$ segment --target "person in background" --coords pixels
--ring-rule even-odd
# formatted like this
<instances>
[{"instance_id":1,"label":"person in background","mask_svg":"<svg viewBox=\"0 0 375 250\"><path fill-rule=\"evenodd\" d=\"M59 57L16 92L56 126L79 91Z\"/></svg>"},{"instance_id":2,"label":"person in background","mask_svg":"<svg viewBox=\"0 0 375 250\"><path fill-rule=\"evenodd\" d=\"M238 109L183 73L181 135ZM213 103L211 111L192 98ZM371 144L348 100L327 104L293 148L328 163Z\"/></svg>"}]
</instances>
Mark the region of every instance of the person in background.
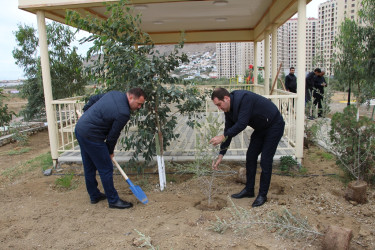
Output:
<instances>
[{"instance_id":1,"label":"person in background","mask_svg":"<svg viewBox=\"0 0 375 250\"><path fill-rule=\"evenodd\" d=\"M271 180L273 159L279 142L284 132L285 123L278 109L274 103L268 99L252 92L243 90L237 90L230 93L225 88L218 88L213 91L211 98L213 102L220 110L224 111L225 117L225 125L224 134L213 137L209 142L213 145L221 144L220 148L221 150L216 160L213 164L213 169L217 170L219 165L223 158L233 138L248 126L251 126L254 130L252 134L246 156L246 174L247 180L245 188L241 191L230 197L238 199L249 197L255 197L254 190L258 156L261 154L261 160L260 164L262 171L260 178L260 185L257 197L252 204L252 207L262 206L267 200L267 195Z\"/></svg>"},{"instance_id":2,"label":"person in background","mask_svg":"<svg viewBox=\"0 0 375 250\"><path fill-rule=\"evenodd\" d=\"M285 77L285 84L286 90L293 93L297 93L297 79L295 75L295 68L291 66L289 74Z\"/></svg>"},{"instance_id":3,"label":"person in background","mask_svg":"<svg viewBox=\"0 0 375 250\"><path fill-rule=\"evenodd\" d=\"M314 102L314 106L318 106L318 117L322 117L323 115L323 110L322 103L324 96L324 89L327 85L325 78L324 79L325 71L321 69L321 73L317 76L315 76L314 81L314 88L315 88L313 92Z\"/></svg>"},{"instance_id":4,"label":"person in background","mask_svg":"<svg viewBox=\"0 0 375 250\"><path fill-rule=\"evenodd\" d=\"M79 143L83 163L86 186L92 204L95 204L102 200L108 199L109 208L123 209L133 207L132 203L120 199L113 183L113 168L112 159L114 156L114 149L121 132L124 127L130 119L130 111L139 110L145 101L145 94L141 88L134 88L125 93L118 91L111 91L105 94L98 95L91 97L83 109L85 111L78 121L75 128L75 135ZM96 179L96 171L98 171L105 194L98 189L98 183Z\"/></svg>"},{"instance_id":5,"label":"person in background","mask_svg":"<svg viewBox=\"0 0 375 250\"><path fill-rule=\"evenodd\" d=\"M316 68L313 72L308 73L305 80L305 104L311 101L312 93L314 85L314 77L320 75L321 71L321 69L320 68Z\"/></svg>"},{"instance_id":6,"label":"person in background","mask_svg":"<svg viewBox=\"0 0 375 250\"><path fill-rule=\"evenodd\" d=\"M311 99L313 95L314 84L315 78L316 76L320 75L321 71L321 69L320 68L316 68L313 72L308 73L305 80L305 106L307 106L308 107L307 114L306 114L308 119L313 120L314 118L311 107Z\"/></svg>"}]
</instances>

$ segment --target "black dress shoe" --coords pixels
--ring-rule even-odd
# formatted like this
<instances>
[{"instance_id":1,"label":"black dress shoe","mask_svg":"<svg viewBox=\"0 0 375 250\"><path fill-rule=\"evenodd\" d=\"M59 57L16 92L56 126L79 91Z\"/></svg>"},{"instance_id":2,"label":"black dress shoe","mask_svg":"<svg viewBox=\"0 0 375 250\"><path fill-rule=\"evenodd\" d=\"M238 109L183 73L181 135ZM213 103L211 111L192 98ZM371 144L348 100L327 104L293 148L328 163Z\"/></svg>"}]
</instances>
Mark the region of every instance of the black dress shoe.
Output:
<instances>
[{"instance_id":1,"label":"black dress shoe","mask_svg":"<svg viewBox=\"0 0 375 250\"><path fill-rule=\"evenodd\" d=\"M97 198L96 198L92 200L91 199L91 204L95 204L102 200L105 200L107 198L105 194L101 193L100 194Z\"/></svg>"},{"instance_id":2,"label":"black dress shoe","mask_svg":"<svg viewBox=\"0 0 375 250\"><path fill-rule=\"evenodd\" d=\"M124 201L120 199L115 203L109 204L109 208L114 208L121 209L130 208L134 205L132 203Z\"/></svg>"},{"instance_id":3,"label":"black dress shoe","mask_svg":"<svg viewBox=\"0 0 375 250\"><path fill-rule=\"evenodd\" d=\"M247 198L251 198L255 196L254 193L254 191L252 190L248 191L247 189L243 189L241 192L234 194L231 195L231 197L236 199Z\"/></svg>"},{"instance_id":4,"label":"black dress shoe","mask_svg":"<svg viewBox=\"0 0 375 250\"><path fill-rule=\"evenodd\" d=\"M254 202L253 201L252 207L257 207L261 206L267 201L267 197L265 196L258 195Z\"/></svg>"}]
</instances>

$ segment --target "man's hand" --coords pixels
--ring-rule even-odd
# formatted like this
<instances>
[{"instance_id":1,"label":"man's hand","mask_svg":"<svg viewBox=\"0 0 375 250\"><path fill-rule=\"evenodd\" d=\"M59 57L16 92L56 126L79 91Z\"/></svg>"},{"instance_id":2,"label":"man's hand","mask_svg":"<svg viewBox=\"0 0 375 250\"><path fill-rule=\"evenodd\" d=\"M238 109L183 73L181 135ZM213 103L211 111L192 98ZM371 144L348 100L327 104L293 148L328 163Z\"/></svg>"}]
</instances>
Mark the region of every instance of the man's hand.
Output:
<instances>
[{"instance_id":1,"label":"man's hand","mask_svg":"<svg viewBox=\"0 0 375 250\"><path fill-rule=\"evenodd\" d=\"M111 154L110 155L111 160L113 160L114 154L115 153Z\"/></svg>"},{"instance_id":2,"label":"man's hand","mask_svg":"<svg viewBox=\"0 0 375 250\"><path fill-rule=\"evenodd\" d=\"M222 154L219 154L215 162L215 159L212 164L212 169L217 170L218 170L218 165L221 163L223 156Z\"/></svg>"},{"instance_id":3,"label":"man's hand","mask_svg":"<svg viewBox=\"0 0 375 250\"><path fill-rule=\"evenodd\" d=\"M209 143L213 145L214 146L218 145L224 141L225 140L225 136L223 135L218 135L220 136L216 136L209 141Z\"/></svg>"}]
</instances>

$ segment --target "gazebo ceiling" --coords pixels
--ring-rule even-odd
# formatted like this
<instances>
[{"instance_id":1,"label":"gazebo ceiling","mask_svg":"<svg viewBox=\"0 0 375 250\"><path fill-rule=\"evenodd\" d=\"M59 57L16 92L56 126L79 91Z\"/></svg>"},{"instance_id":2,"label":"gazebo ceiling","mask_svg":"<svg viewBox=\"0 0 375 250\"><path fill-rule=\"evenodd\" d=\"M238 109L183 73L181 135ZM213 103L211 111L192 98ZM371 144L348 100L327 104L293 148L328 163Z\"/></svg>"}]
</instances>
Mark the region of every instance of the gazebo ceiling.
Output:
<instances>
[{"instance_id":1,"label":"gazebo ceiling","mask_svg":"<svg viewBox=\"0 0 375 250\"><path fill-rule=\"evenodd\" d=\"M185 43L231 42L258 41L263 40L266 33L269 33L274 26L278 27L284 23L297 12L297 0L179 0L130 0L136 11L142 14L142 22L141 26L144 31L150 34L153 40L157 44L162 44L177 43L181 37L181 31L185 31ZM100 0L80 0L76 1L68 0L19 0L19 8L28 12L35 13L39 10L45 11L45 17L65 24L66 9L74 10L83 14L89 13L100 18L106 18L104 2L116 2L117 0L102 1ZM306 0L307 3L312 0Z\"/></svg>"}]
</instances>

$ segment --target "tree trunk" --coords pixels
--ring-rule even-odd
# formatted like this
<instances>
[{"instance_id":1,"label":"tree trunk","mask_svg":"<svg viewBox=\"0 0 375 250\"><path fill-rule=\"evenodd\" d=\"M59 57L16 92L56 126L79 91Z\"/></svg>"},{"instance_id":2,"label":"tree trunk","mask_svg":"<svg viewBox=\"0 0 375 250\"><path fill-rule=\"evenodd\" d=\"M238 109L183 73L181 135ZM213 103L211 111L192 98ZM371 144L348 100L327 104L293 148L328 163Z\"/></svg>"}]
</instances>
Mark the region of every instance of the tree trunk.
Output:
<instances>
[{"instance_id":1,"label":"tree trunk","mask_svg":"<svg viewBox=\"0 0 375 250\"><path fill-rule=\"evenodd\" d=\"M367 202L367 183L364 181L353 181L349 183L346 191L345 198L348 200L354 201L360 204L363 204Z\"/></svg>"}]
</instances>

